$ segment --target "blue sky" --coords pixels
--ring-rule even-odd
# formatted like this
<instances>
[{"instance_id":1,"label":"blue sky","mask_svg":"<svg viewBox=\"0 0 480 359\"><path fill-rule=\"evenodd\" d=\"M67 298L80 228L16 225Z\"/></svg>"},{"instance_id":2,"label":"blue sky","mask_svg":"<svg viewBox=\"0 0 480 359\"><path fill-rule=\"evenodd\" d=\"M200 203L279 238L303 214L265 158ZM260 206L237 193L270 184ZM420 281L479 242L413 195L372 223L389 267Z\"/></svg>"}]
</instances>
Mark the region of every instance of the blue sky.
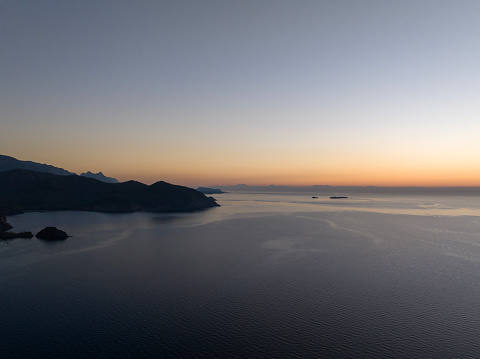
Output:
<instances>
[{"instance_id":1,"label":"blue sky","mask_svg":"<svg viewBox=\"0 0 480 359\"><path fill-rule=\"evenodd\" d=\"M478 45L480 1L181 1L0 1L1 72L0 95L0 153L23 159L54 164L75 172L100 171L124 180L134 178L148 183L159 179L190 185L249 183L273 184L480 185L479 155L480 111L477 100L480 93L480 49Z\"/></svg>"}]
</instances>

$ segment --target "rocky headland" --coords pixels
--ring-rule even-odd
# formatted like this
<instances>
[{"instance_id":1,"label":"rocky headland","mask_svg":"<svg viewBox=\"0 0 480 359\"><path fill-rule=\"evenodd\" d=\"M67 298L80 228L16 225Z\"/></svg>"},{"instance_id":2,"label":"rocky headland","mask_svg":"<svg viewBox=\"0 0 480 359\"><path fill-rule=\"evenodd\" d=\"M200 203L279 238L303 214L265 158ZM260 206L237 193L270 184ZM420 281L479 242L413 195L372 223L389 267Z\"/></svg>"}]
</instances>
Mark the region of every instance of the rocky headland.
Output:
<instances>
[{"instance_id":1,"label":"rocky headland","mask_svg":"<svg viewBox=\"0 0 480 359\"><path fill-rule=\"evenodd\" d=\"M0 240L5 240L17 238L32 238L33 234L30 232L21 232L17 233L13 232L8 232L8 230L14 228L6 221L6 217L4 215L0 215Z\"/></svg>"},{"instance_id":2,"label":"rocky headland","mask_svg":"<svg viewBox=\"0 0 480 359\"><path fill-rule=\"evenodd\" d=\"M6 217L4 215L0 215L0 232L3 232L8 230L12 228L14 228L6 221Z\"/></svg>"}]
</instances>

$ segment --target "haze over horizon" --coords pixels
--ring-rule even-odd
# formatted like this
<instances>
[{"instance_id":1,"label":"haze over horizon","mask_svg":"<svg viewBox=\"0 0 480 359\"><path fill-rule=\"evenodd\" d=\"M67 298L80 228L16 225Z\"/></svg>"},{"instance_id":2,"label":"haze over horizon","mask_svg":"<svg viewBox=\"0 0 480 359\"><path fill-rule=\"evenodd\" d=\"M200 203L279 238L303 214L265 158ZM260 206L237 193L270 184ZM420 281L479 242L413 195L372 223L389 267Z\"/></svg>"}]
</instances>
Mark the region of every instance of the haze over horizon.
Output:
<instances>
[{"instance_id":1,"label":"haze over horizon","mask_svg":"<svg viewBox=\"0 0 480 359\"><path fill-rule=\"evenodd\" d=\"M193 187L245 183L249 185L480 186L480 128L478 98L480 91L480 51L477 38L480 31L480 2L476 1L299 1L165 1L33 2L0 0L0 28L2 45L0 95L0 154L60 167L73 172L100 172L123 181L133 179L149 184L159 180Z\"/></svg>"}]
</instances>

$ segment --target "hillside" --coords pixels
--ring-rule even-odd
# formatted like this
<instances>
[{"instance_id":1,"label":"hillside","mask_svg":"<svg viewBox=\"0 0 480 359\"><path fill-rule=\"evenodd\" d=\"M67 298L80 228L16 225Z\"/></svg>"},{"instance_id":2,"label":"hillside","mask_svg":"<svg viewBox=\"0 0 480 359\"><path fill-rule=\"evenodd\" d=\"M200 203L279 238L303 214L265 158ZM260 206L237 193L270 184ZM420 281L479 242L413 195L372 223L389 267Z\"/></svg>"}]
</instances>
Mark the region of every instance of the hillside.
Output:
<instances>
[{"instance_id":1,"label":"hillside","mask_svg":"<svg viewBox=\"0 0 480 359\"><path fill-rule=\"evenodd\" d=\"M19 169L0 173L0 209L7 214L30 210L78 210L108 212L127 212L142 211L165 212L188 212L218 206L214 199L190 188L175 185L160 181L149 186L139 182L131 181L120 183L107 183L91 178L74 175L64 176Z\"/></svg>"}]
</instances>

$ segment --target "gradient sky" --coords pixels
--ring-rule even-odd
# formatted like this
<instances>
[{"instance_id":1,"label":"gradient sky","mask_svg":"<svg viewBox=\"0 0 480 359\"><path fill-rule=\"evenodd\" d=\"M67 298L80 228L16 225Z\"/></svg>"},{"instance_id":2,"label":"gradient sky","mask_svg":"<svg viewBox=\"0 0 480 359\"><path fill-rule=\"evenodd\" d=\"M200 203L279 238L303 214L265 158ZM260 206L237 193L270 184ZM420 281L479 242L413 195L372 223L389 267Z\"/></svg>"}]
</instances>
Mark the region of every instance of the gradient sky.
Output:
<instances>
[{"instance_id":1,"label":"gradient sky","mask_svg":"<svg viewBox=\"0 0 480 359\"><path fill-rule=\"evenodd\" d=\"M242 1L42 1L0 0L0 153L21 159L51 164L74 172L99 171L122 180L135 179L149 184L161 180L191 186L245 183L249 184L427 186L480 185L480 1L422 0Z\"/></svg>"}]
</instances>

